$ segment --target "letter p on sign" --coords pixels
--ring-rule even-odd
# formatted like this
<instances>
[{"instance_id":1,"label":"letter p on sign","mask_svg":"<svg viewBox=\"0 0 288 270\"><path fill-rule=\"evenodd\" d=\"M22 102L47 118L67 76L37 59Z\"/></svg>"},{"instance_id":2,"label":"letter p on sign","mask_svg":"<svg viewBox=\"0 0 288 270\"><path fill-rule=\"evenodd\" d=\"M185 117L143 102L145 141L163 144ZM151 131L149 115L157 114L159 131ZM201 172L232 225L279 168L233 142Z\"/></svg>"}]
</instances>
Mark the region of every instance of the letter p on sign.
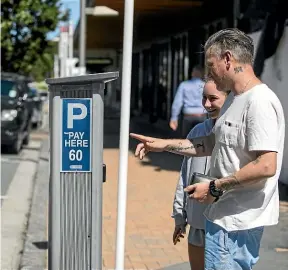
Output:
<instances>
[{"instance_id":1,"label":"letter p on sign","mask_svg":"<svg viewBox=\"0 0 288 270\"><path fill-rule=\"evenodd\" d=\"M78 103L68 103L67 114L67 127L68 129L72 129L73 127L74 120L80 120L84 119L87 115L87 108L84 104ZM81 113L79 114L74 114L75 112L74 108L75 109L80 109L81 111Z\"/></svg>"}]
</instances>

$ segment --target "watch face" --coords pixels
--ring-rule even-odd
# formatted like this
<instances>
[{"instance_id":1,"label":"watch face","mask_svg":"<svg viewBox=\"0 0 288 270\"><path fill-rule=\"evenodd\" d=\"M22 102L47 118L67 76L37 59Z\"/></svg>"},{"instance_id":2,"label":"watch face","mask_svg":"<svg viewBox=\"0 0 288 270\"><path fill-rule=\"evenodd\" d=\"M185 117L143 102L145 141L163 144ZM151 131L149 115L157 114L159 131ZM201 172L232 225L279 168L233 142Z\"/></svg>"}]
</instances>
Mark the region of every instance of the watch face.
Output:
<instances>
[{"instance_id":1,"label":"watch face","mask_svg":"<svg viewBox=\"0 0 288 270\"><path fill-rule=\"evenodd\" d=\"M211 181L210 184L209 190L210 188L210 194L214 197L218 197L222 196L223 192L222 190L216 188L215 183L215 181Z\"/></svg>"},{"instance_id":2,"label":"watch face","mask_svg":"<svg viewBox=\"0 0 288 270\"><path fill-rule=\"evenodd\" d=\"M218 197L222 195L221 192L222 191L217 190L213 190L211 191L212 195L213 196Z\"/></svg>"}]
</instances>

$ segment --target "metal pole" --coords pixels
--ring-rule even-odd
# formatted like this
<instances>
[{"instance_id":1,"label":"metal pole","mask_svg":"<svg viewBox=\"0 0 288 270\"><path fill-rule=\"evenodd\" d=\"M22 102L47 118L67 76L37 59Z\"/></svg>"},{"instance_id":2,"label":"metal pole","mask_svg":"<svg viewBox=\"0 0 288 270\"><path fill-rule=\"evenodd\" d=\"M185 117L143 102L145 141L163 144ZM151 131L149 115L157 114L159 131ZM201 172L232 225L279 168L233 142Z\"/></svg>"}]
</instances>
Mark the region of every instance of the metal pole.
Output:
<instances>
[{"instance_id":1,"label":"metal pole","mask_svg":"<svg viewBox=\"0 0 288 270\"><path fill-rule=\"evenodd\" d=\"M86 72L86 10L86 0L80 0L80 29L79 48L79 75L84 75Z\"/></svg>"},{"instance_id":2,"label":"metal pole","mask_svg":"<svg viewBox=\"0 0 288 270\"><path fill-rule=\"evenodd\" d=\"M68 28L65 26L64 26L60 28L60 36L59 47L60 65L60 77L66 77L67 75L67 65L68 47Z\"/></svg>"},{"instance_id":3,"label":"metal pole","mask_svg":"<svg viewBox=\"0 0 288 270\"><path fill-rule=\"evenodd\" d=\"M68 55L69 62L68 65L69 63L68 72L68 76L72 76L73 64L72 66L73 54L73 22L71 19L69 22L69 35L68 48L69 46Z\"/></svg>"},{"instance_id":4,"label":"metal pole","mask_svg":"<svg viewBox=\"0 0 288 270\"><path fill-rule=\"evenodd\" d=\"M56 53L54 56L54 78L58 78L59 76L59 57Z\"/></svg>"},{"instance_id":5,"label":"metal pole","mask_svg":"<svg viewBox=\"0 0 288 270\"><path fill-rule=\"evenodd\" d=\"M68 29L66 26L64 29L65 31L63 33L63 77L69 76L68 75L67 73L68 69L67 71L68 61Z\"/></svg>"},{"instance_id":6,"label":"metal pole","mask_svg":"<svg viewBox=\"0 0 288 270\"><path fill-rule=\"evenodd\" d=\"M121 115L120 138L119 168L118 183L118 194L117 233L115 270L123 270L124 268L125 235L126 215L127 186L128 153L129 141L129 132L130 110L131 81L132 57L133 31L134 0L125 0L124 27L123 52L122 71L123 71L121 101Z\"/></svg>"},{"instance_id":7,"label":"metal pole","mask_svg":"<svg viewBox=\"0 0 288 270\"><path fill-rule=\"evenodd\" d=\"M58 51L60 63L60 69L59 76L62 77L63 77L63 33L61 29L61 26L60 28L60 33L59 38Z\"/></svg>"},{"instance_id":8,"label":"metal pole","mask_svg":"<svg viewBox=\"0 0 288 270\"><path fill-rule=\"evenodd\" d=\"M71 19L69 22L69 49L68 56L71 60L73 57L73 22Z\"/></svg>"}]
</instances>

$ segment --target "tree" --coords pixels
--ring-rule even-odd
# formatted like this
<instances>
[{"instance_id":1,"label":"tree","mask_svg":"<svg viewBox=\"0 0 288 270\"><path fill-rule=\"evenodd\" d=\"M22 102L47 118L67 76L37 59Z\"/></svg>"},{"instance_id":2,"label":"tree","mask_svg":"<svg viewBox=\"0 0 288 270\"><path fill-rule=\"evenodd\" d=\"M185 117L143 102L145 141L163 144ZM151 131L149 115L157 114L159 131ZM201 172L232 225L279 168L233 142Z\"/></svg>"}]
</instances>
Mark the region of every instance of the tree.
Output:
<instances>
[{"instance_id":1,"label":"tree","mask_svg":"<svg viewBox=\"0 0 288 270\"><path fill-rule=\"evenodd\" d=\"M53 63L53 54L50 55L53 44L47 40L47 34L50 32L55 30L59 22L64 20L68 20L69 14L67 13L64 14L60 12L61 6L60 0L2 0L1 3L1 57L2 55L1 67L2 71L15 72L27 75L31 73L36 67L41 68L41 63L48 65L47 67ZM38 74L40 71L38 68Z\"/></svg>"},{"instance_id":2,"label":"tree","mask_svg":"<svg viewBox=\"0 0 288 270\"><path fill-rule=\"evenodd\" d=\"M48 77L50 77L51 71L53 70L54 58L54 54L57 52L53 50L50 44L48 44L49 47L40 55L34 64L30 72L35 81L41 81Z\"/></svg>"}]
</instances>

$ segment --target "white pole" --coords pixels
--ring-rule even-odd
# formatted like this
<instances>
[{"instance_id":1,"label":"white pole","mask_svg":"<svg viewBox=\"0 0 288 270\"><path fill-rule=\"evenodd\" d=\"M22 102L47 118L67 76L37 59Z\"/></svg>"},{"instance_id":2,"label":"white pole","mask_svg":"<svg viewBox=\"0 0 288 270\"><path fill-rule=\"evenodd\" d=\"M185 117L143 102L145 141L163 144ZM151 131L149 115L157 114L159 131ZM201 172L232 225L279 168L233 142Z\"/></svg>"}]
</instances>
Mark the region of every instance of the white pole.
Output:
<instances>
[{"instance_id":1,"label":"white pole","mask_svg":"<svg viewBox=\"0 0 288 270\"><path fill-rule=\"evenodd\" d=\"M116 261L115 270L123 270L124 268L125 235L126 215L127 186L128 155L129 141L129 132L130 110L131 81L132 57L133 35L133 26L134 4L134 0L125 0L124 27L123 49L122 72L122 82L121 105L121 113L120 136L119 170L118 181L118 198L117 229L116 252Z\"/></svg>"},{"instance_id":2,"label":"white pole","mask_svg":"<svg viewBox=\"0 0 288 270\"><path fill-rule=\"evenodd\" d=\"M68 76L72 76L73 66L72 67L73 53L73 22L71 19L69 22L69 36L68 49L69 47L68 53L68 57L69 61L68 63L69 65L68 70L69 68Z\"/></svg>"},{"instance_id":3,"label":"white pole","mask_svg":"<svg viewBox=\"0 0 288 270\"><path fill-rule=\"evenodd\" d=\"M56 53L54 56L54 78L58 78L59 76L59 57Z\"/></svg>"},{"instance_id":4,"label":"white pole","mask_svg":"<svg viewBox=\"0 0 288 270\"><path fill-rule=\"evenodd\" d=\"M64 49L63 44L63 33L61 27L60 28L60 33L59 38L58 51L60 63L60 71L59 73L60 77L64 77L63 66L63 47Z\"/></svg>"},{"instance_id":5,"label":"white pole","mask_svg":"<svg viewBox=\"0 0 288 270\"><path fill-rule=\"evenodd\" d=\"M60 77L66 77L67 75L67 65L68 47L68 28L65 26L64 26L60 28L60 39L59 43L60 49L59 53L60 59L60 65L61 67L60 72Z\"/></svg>"},{"instance_id":6,"label":"white pole","mask_svg":"<svg viewBox=\"0 0 288 270\"><path fill-rule=\"evenodd\" d=\"M79 41L79 50L78 48L79 54L79 75L85 75L86 73L86 0L80 0L80 23L79 28L80 32Z\"/></svg>"}]
</instances>

